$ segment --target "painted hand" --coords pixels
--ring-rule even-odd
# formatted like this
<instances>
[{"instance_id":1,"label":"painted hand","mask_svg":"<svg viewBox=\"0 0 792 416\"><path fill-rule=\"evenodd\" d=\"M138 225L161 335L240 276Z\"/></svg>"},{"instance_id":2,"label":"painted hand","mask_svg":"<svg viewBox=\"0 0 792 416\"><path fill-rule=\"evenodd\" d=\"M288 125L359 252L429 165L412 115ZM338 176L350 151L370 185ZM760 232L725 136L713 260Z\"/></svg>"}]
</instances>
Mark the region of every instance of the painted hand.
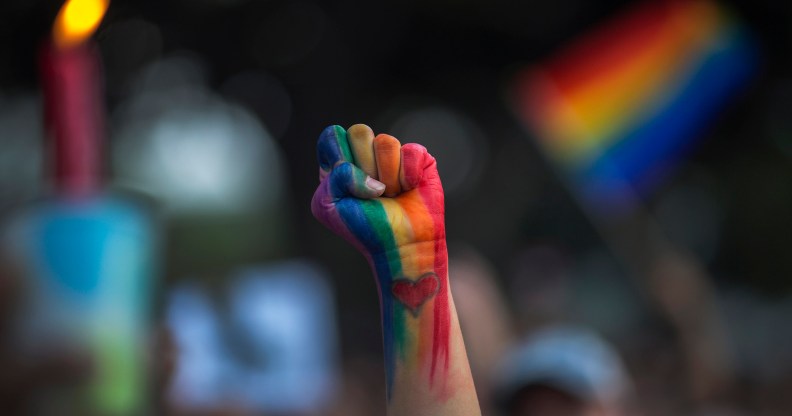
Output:
<instances>
[{"instance_id":1,"label":"painted hand","mask_svg":"<svg viewBox=\"0 0 792 416\"><path fill-rule=\"evenodd\" d=\"M385 134L376 136L368 126L358 124L345 131L341 126L330 126L323 131L318 141L317 150L320 167L320 184L313 197L312 210L315 217L326 226L352 243L370 259L378 256L423 245L432 245L436 241L445 239L444 218L444 196L435 160L423 146L414 143L402 145L396 138Z\"/></svg>"},{"instance_id":2,"label":"painted hand","mask_svg":"<svg viewBox=\"0 0 792 416\"><path fill-rule=\"evenodd\" d=\"M444 398L451 391L446 388L446 374L449 368L449 351L451 316L444 220L444 196L435 160L424 147L417 144L401 145L397 139L384 133L376 136L368 126L358 124L346 131L339 126L328 127L321 134L317 147L320 170L320 184L313 197L312 210L318 220L356 246L368 259L376 275L381 297L388 394L390 398L395 375L417 371L428 383L429 389ZM403 389L415 388L419 384L405 382Z\"/></svg>"}]
</instances>

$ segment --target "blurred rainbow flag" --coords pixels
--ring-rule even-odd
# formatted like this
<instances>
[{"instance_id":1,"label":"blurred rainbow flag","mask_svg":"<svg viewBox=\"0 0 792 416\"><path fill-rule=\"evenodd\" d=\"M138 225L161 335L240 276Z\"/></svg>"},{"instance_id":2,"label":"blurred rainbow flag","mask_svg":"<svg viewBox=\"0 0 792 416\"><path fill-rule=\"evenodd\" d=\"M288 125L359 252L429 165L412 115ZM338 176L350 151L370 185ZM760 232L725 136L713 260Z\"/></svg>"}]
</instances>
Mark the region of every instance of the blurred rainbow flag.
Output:
<instances>
[{"instance_id":1,"label":"blurred rainbow flag","mask_svg":"<svg viewBox=\"0 0 792 416\"><path fill-rule=\"evenodd\" d=\"M537 141L548 156L568 174L586 201L607 212L626 209L634 204L638 196L647 194L671 170L702 130L751 77L756 67L757 57L756 48L740 24L713 1L653 1L640 3L572 44L544 63L521 72L515 81L517 114L535 134Z\"/></svg>"}]
</instances>

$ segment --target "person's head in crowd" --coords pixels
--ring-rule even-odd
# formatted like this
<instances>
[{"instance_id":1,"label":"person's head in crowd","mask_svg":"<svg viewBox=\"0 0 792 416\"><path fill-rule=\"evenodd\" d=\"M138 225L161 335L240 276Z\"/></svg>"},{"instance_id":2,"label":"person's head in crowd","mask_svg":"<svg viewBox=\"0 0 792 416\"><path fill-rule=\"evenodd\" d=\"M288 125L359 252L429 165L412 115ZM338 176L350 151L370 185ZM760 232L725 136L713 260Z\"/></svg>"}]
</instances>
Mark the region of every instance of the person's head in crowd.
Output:
<instances>
[{"instance_id":1,"label":"person's head in crowd","mask_svg":"<svg viewBox=\"0 0 792 416\"><path fill-rule=\"evenodd\" d=\"M605 341L591 331L569 326L554 326L537 331L507 354L500 364L494 395L498 407L504 416L626 416L626 407L631 389L631 384L618 355Z\"/></svg>"}]
</instances>

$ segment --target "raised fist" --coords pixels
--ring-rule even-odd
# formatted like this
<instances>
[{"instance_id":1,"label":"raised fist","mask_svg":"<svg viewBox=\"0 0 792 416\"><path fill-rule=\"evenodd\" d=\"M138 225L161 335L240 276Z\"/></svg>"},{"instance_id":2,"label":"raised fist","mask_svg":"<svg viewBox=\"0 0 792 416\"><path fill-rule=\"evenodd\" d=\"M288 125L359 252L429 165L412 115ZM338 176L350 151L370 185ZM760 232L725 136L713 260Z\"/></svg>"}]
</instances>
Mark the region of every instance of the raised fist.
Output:
<instances>
[{"instance_id":1,"label":"raised fist","mask_svg":"<svg viewBox=\"0 0 792 416\"><path fill-rule=\"evenodd\" d=\"M317 147L320 170L320 184L312 199L312 212L318 220L356 246L367 258L373 269L380 292L389 415L426 415L443 416L480 415L474 388L449 287L444 219L444 196L435 160L422 145L414 144L401 145L397 139L384 133L376 136L368 126L357 124L346 130L339 126L328 127L321 134Z\"/></svg>"},{"instance_id":2,"label":"raised fist","mask_svg":"<svg viewBox=\"0 0 792 416\"><path fill-rule=\"evenodd\" d=\"M428 246L445 239L444 216L444 196L435 160L423 146L414 143L402 145L392 136L383 133L376 136L367 125L357 124L346 130L339 126L328 126L320 136L317 147L321 182L313 197L312 210L315 217L329 228L349 241L370 258L401 250L422 250L421 246Z\"/></svg>"}]
</instances>

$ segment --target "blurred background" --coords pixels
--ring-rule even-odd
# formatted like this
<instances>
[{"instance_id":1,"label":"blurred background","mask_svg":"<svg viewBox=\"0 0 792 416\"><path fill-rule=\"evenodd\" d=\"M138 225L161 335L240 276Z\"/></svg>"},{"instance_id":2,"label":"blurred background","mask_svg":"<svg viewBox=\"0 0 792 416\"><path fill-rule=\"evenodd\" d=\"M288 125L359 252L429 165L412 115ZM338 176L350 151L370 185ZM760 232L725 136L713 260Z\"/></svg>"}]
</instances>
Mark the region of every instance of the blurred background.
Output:
<instances>
[{"instance_id":1,"label":"blurred background","mask_svg":"<svg viewBox=\"0 0 792 416\"><path fill-rule=\"evenodd\" d=\"M621 414L666 415L782 415L792 406L792 255L792 57L792 4L768 0L707 2L558 1L389 1L113 0L90 42L102 69L82 80L98 89L98 104L73 104L72 108L98 109L96 161L101 182L88 192L64 193L55 165L67 137L53 147L59 127L45 111L59 113L48 69L60 65L48 44L62 0L6 0L0 6L0 212L5 246L0 274L0 364L0 409L5 414L196 414L375 415L384 413L384 376L378 301L375 285L363 257L313 220L308 206L317 183L315 140L326 125L365 123L402 141L422 143L436 156L445 190L452 287L485 415L508 414L498 399L517 383L539 382L582 402L601 398L548 379L586 378L573 369L507 375L497 369L550 328L566 327L598 339L618 358L590 358L619 371L618 381L590 381L595 385L614 385Z\"/></svg>"}]
</instances>

